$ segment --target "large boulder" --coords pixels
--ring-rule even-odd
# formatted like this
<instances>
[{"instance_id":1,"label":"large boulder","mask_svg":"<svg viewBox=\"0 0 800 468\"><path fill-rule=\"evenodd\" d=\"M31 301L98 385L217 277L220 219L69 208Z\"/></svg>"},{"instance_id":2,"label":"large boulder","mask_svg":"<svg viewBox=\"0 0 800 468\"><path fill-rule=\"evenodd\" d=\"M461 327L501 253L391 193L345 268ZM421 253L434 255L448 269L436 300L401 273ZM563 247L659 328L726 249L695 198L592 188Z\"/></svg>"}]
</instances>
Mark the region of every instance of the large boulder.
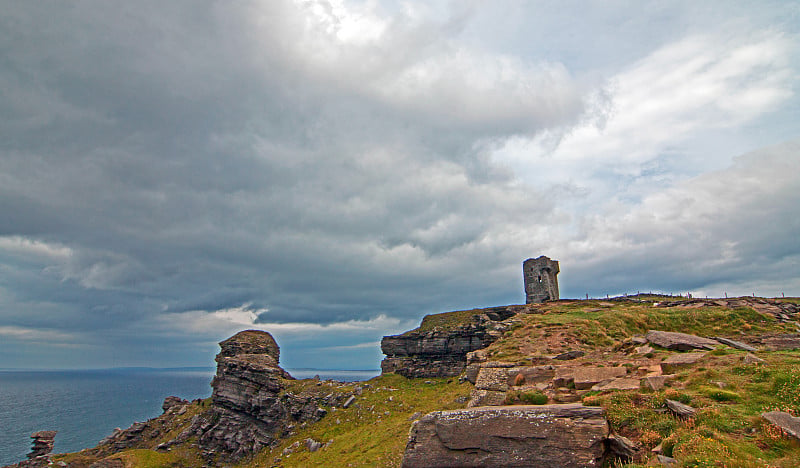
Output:
<instances>
[{"instance_id":1,"label":"large boulder","mask_svg":"<svg viewBox=\"0 0 800 468\"><path fill-rule=\"evenodd\" d=\"M692 352L694 353L676 354L672 355L660 363L661 368L663 373L671 373L691 367L706 356L706 352Z\"/></svg>"},{"instance_id":2,"label":"large boulder","mask_svg":"<svg viewBox=\"0 0 800 468\"><path fill-rule=\"evenodd\" d=\"M788 413L779 411L773 411L769 412L763 413L760 416L796 439L800 439L800 417L795 417Z\"/></svg>"},{"instance_id":3,"label":"large boulder","mask_svg":"<svg viewBox=\"0 0 800 468\"><path fill-rule=\"evenodd\" d=\"M606 440L609 434L608 424L600 407L589 407L578 404L561 405L481 407L429 413L413 424L402 462L403 468L440 467L518 467L545 466L549 468L570 467L593 467L601 465L606 451Z\"/></svg>"},{"instance_id":4,"label":"large boulder","mask_svg":"<svg viewBox=\"0 0 800 468\"><path fill-rule=\"evenodd\" d=\"M721 344L714 340L684 333L649 330L645 337L647 341L651 343L667 349L673 350L686 351L694 349L701 349L712 350Z\"/></svg>"}]
</instances>

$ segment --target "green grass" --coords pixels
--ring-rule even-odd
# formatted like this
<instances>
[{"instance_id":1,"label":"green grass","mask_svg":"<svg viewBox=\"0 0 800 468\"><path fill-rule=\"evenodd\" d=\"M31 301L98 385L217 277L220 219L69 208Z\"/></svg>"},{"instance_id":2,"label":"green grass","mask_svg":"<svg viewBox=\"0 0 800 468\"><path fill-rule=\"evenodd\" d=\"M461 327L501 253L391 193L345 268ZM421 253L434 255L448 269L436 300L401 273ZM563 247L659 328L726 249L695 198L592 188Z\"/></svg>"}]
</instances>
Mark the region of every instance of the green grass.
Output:
<instances>
[{"instance_id":1,"label":"green grass","mask_svg":"<svg viewBox=\"0 0 800 468\"><path fill-rule=\"evenodd\" d=\"M604 301L590 300L548 304L542 314L521 315L522 324L508 336L489 347L486 351L495 358L511 361L523 361L534 353L550 354L556 351L545 347L548 338L564 333L574 349L591 349L612 347L635 335L641 335L652 329L667 331L676 331L704 336L728 335L737 336L742 331L755 334L771 332L796 332L793 328L778 322L771 316L760 313L748 308L729 309L717 306L689 309L676 307L660 308L647 304L620 302L611 307L603 307Z\"/></svg>"},{"instance_id":2,"label":"green grass","mask_svg":"<svg viewBox=\"0 0 800 468\"><path fill-rule=\"evenodd\" d=\"M762 351L757 354L766 360L766 364L743 365L744 351L722 348L708 353L701 365L679 371L665 389L604 392L590 392L583 397L584 404L602 406L613 430L640 444L646 457L624 467L645 466L650 449L661 443L665 453L678 459L683 467L796 467L800 456L800 444L759 418L763 411L781 410L800 415L800 351ZM610 365L605 356L613 354L658 362L672 353L658 348L649 356L626 355L625 340L653 329L689 333L704 336L733 336L796 332L793 326L781 324L772 317L747 308L729 309L721 307L683 308L661 308L645 303L593 300L550 303L535 308L535 313L517 315L520 325L505 333L502 338L486 349L490 359L529 363L536 357L570 349L583 349L588 355L572 362ZM298 467L314 466L399 467L413 414L464 407L473 385L453 379L409 379L396 375L384 375L369 381L354 405L346 409L327 407L328 414L317 423L296 425L294 433L274 446L234 466L245 468L269 466ZM189 411L161 427L160 435L135 448L112 455L130 466L200 466L201 461L191 442L167 454L149 450L178 434L196 414L206 409L206 405L192 405ZM426 315L417 331L449 330L473 321L482 309ZM350 394L359 383L330 385L311 380L285 381L286 391L311 397L333 393ZM537 391L514 390L507 393L509 404L546 404L548 396ZM667 398L693 406L697 411L692 419L679 419L663 409ZM55 458L86 466L110 454L86 451ZM331 445L314 453L307 451L304 441L308 438ZM800 303L796 297L785 300Z\"/></svg>"},{"instance_id":3,"label":"green grass","mask_svg":"<svg viewBox=\"0 0 800 468\"><path fill-rule=\"evenodd\" d=\"M410 417L415 413L425 414L431 411L462 408L472 387L469 383L458 384L455 379L410 379L397 375L384 375L366 382L372 387L365 389L354 405L346 409L329 410L328 415L319 422L299 429L296 434L282 441L278 446L264 451L253 459L237 465L242 468L272 466L276 458L281 458L280 466L291 467L325 466L362 467L374 466L387 467L400 466L411 422ZM324 443L333 440L330 446L313 453L306 450L304 442L307 437ZM300 446L287 456L281 452L296 442L300 442Z\"/></svg>"},{"instance_id":4,"label":"green grass","mask_svg":"<svg viewBox=\"0 0 800 468\"><path fill-rule=\"evenodd\" d=\"M632 391L586 396L583 403L603 406L613 429L640 443L648 449L661 442L666 454L681 460L681 466L702 467L796 467L800 456L800 442L789 438L759 417L762 412L776 409L793 411L798 399L800 351L761 353L767 360L767 365L740 366L742 354L734 353L714 358L706 364L707 370L686 371L675 384L676 388L669 388L647 394ZM687 403L698 410L694 418L682 420L661 411L667 398ZM726 389L717 388L715 382L725 382Z\"/></svg>"},{"instance_id":5,"label":"green grass","mask_svg":"<svg viewBox=\"0 0 800 468\"><path fill-rule=\"evenodd\" d=\"M436 314L426 315L422 320L420 325L417 329L411 331L428 332L436 329L446 331L454 329L474 321L473 317L484 312L484 309L474 309L472 310L456 311Z\"/></svg>"}]
</instances>

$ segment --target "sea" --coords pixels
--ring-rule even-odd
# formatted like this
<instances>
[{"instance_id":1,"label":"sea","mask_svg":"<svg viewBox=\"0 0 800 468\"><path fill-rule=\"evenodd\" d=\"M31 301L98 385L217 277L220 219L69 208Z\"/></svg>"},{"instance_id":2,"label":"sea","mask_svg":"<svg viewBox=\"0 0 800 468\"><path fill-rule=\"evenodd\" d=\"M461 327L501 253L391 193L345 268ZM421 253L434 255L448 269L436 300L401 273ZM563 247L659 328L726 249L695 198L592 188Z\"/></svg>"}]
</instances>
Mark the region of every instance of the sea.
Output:
<instances>
[{"instance_id":1,"label":"sea","mask_svg":"<svg viewBox=\"0 0 800 468\"><path fill-rule=\"evenodd\" d=\"M31 447L31 433L41 430L57 430L54 453L73 452L94 446L116 428L126 428L135 422L147 420L162 413L161 405L165 397L172 395L189 400L209 397L211 393L210 384L215 368L175 368L171 369L125 368L96 370L0 370L0 467L23 460ZM367 380L380 374L378 370L286 369L296 378L310 378L318 374L321 378L347 382Z\"/></svg>"}]
</instances>

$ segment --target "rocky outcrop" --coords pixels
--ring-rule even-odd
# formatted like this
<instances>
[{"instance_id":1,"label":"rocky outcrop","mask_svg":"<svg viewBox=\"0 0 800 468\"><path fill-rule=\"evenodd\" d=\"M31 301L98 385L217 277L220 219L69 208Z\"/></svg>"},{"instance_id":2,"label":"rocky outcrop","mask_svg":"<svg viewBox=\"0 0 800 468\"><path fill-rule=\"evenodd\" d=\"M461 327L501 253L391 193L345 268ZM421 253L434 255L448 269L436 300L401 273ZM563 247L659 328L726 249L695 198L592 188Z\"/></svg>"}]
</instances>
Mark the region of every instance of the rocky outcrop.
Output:
<instances>
[{"instance_id":1,"label":"rocky outcrop","mask_svg":"<svg viewBox=\"0 0 800 468\"><path fill-rule=\"evenodd\" d=\"M649 330L645 337L648 342L667 349L673 350L684 351L696 349L701 349L712 350L721 344L714 340L684 333Z\"/></svg>"},{"instance_id":2,"label":"rocky outcrop","mask_svg":"<svg viewBox=\"0 0 800 468\"><path fill-rule=\"evenodd\" d=\"M216 358L217 372L211 384L213 389L211 409L195 418L190 427L163 448L183 442L196 436L206 458L213 459L235 460L256 453L262 448L270 445L288 432L292 422L318 420L328 413L313 399L284 393L284 380L293 378L278 365L279 353L278 345L270 334L264 331L248 330L239 333L220 343L221 350Z\"/></svg>"},{"instance_id":3,"label":"rocky outcrop","mask_svg":"<svg viewBox=\"0 0 800 468\"><path fill-rule=\"evenodd\" d=\"M57 431L39 431L34 433L29 436L33 439L31 451L25 456L29 459L3 468L40 468L52 466L52 462L50 458L50 454L54 447L54 441Z\"/></svg>"},{"instance_id":4,"label":"rocky outcrop","mask_svg":"<svg viewBox=\"0 0 800 468\"><path fill-rule=\"evenodd\" d=\"M719 306L729 308L737 308L746 307L751 308L761 313L772 315L776 319L781 322L786 322L796 320L800 311L800 304L772 299L744 296L746 297L718 299L684 299L677 301L664 301L656 304L657 307L697 308Z\"/></svg>"},{"instance_id":5,"label":"rocky outcrop","mask_svg":"<svg viewBox=\"0 0 800 468\"><path fill-rule=\"evenodd\" d=\"M670 356L659 364L663 373L672 373L692 366L707 356L705 352L695 352L694 353L676 354Z\"/></svg>"},{"instance_id":6,"label":"rocky outcrop","mask_svg":"<svg viewBox=\"0 0 800 468\"><path fill-rule=\"evenodd\" d=\"M167 396L162 404L162 409L164 413L168 412L171 408L176 407L184 406L190 403L188 401L175 396Z\"/></svg>"},{"instance_id":7,"label":"rocky outcrop","mask_svg":"<svg viewBox=\"0 0 800 468\"><path fill-rule=\"evenodd\" d=\"M437 327L423 331L423 327L398 335L382 337L381 350L386 357L381 364L382 373L396 373L410 378L419 377L442 377L458 375L465 370L467 353L484 348L496 341L509 326L504 321L516 314L518 309L525 306L509 306L478 310L466 322L449 328Z\"/></svg>"},{"instance_id":8,"label":"rocky outcrop","mask_svg":"<svg viewBox=\"0 0 800 468\"><path fill-rule=\"evenodd\" d=\"M600 407L591 407L578 404L560 405L483 407L449 411L437 411L424 416L412 425L402 463L403 468L432 467L517 467L546 466L550 468L567 467L592 467L601 465L606 454L609 427Z\"/></svg>"}]
</instances>

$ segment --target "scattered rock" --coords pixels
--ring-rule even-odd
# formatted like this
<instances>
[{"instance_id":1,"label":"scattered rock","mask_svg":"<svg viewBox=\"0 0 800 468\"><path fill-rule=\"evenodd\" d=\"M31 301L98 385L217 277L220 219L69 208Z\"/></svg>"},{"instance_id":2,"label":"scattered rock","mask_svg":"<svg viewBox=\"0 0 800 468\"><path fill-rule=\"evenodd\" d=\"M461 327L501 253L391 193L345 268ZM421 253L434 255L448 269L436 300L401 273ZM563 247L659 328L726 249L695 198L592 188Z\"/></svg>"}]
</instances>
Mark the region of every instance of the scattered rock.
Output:
<instances>
[{"instance_id":1,"label":"scattered rock","mask_svg":"<svg viewBox=\"0 0 800 468\"><path fill-rule=\"evenodd\" d=\"M584 356L585 352L577 350L574 350L566 352L557 355L552 358L558 360L570 360L578 358Z\"/></svg>"},{"instance_id":2,"label":"scattered rock","mask_svg":"<svg viewBox=\"0 0 800 468\"><path fill-rule=\"evenodd\" d=\"M635 335L630 338L630 341L635 344L642 345L644 345L648 343L648 341L646 337L639 335Z\"/></svg>"},{"instance_id":3,"label":"scattered rock","mask_svg":"<svg viewBox=\"0 0 800 468\"><path fill-rule=\"evenodd\" d=\"M344 408L348 408L356 401L356 397L353 395L352 395L344 402L343 407Z\"/></svg>"},{"instance_id":4,"label":"scattered rock","mask_svg":"<svg viewBox=\"0 0 800 468\"><path fill-rule=\"evenodd\" d=\"M800 349L800 334L786 334L782 335L777 335L769 337L763 340L763 342L767 349L772 350L791 350Z\"/></svg>"},{"instance_id":5,"label":"scattered rock","mask_svg":"<svg viewBox=\"0 0 800 468\"><path fill-rule=\"evenodd\" d=\"M322 443L310 438L306 438L305 441L306 448L307 448L309 452L315 452L319 450L322 446L323 445Z\"/></svg>"},{"instance_id":6,"label":"scattered rock","mask_svg":"<svg viewBox=\"0 0 800 468\"><path fill-rule=\"evenodd\" d=\"M686 351L694 349L702 349L713 350L719 343L713 340L683 333L659 331L655 330L650 330L645 336L648 342L670 350Z\"/></svg>"},{"instance_id":7,"label":"scattered rock","mask_svg":"<svg viewBox=\"0 0 800 468\"><path fill-rule=\"evenodd\" d=\"M186 400L175 396L169 396L165 398L165 399L162 405L162 409L165 414L169 409L178 406L184 406L190 403Z\"/></svg>"},{"instance_id":8,"label":"scattered rock","mask_svg":"<svg viewBox=\"0 0 800 468\"><path fill-rule=\"evenodd\" d=\"M646 387L652 389L650 390L656 391L661 390L665 385L667 381L671 376L663 375L657 376L648 376L644 377L644 383Z\"/></svg>"},{"instance_id":9,"label":"scattered rock","mask_svg":"<svg viewBox=\"0 0 800 468\"><path fill-rule=\"evenodd\" d=\"M572 375L575 388L579 390L584 389L590 389L595 385L606 380L613 379L627 375L627 369L623 367L576 367Z\"/></svg>"},{"instance_id":10,"label":"scattered rock","mask_svg":"<svg viewBox=\"0 0 800 468\"><path fill-rule=\"evenodd\" d=\"M667 408L674 414L679 417L684 418L689 418L695 414L696 410L690 406L674 400L667 399L666 404Z\"/></svg>"},{"instance_id":11,"label":"scattered rock","mask_svg":"<svg viewBox=\"0 0 800 468\"><path fill-rule=\"evenodd\" d=\"M555 388L564 387L568 387L569 385L574 383L574 375L575 367L556 367L554 370L553 384Z\"/></svg>"},{"instance_id":12,"label":"scattered rock","mask_svg":"<svg viewBox=\"0 0 800 468\"><path fill-rule=\"evenodd\" d=\"M634 348L634 351L638 354L644 355L645 354L651 353L655 350L650 346L645 345Z\"/></svg>"},{"instance_id":13,"label":"scattered rock","mask_svg":"<svg viewBox=\"0 0 800 468\"><path fill-rule=\"evenodd\" d=\"M670 356L665 360L660 363L662 371L666 373L672 373L676 371L690 367L707 355L703 352L694 352L696 353L675 354Z\"/></svg>"},{"instance_id":14,"label":"scattered rock","mask_svg":"<svg viewBox=\"0 0 800 468\"><path fill-rule=\"evenodd\" d=\"M663 455L659 454L657 456L657 460L661 465L668 466L677 466L678 462L676 459Z\"/></svg>"},{"instance_id":15,"label":"scattered rock","mask_svg":"<svg viewBox=\"0 0 800 468\"><path fill-rule=\"evenodd\" d=\"M771 411L773 412L762 413L760 416L772 424L778 427L791 436L797 439L800 439L800 417L795 417L788 413L779 411Z\"/></svg>"},{"instance_id":16,"label":"scattered rock","mask_svg":"<svg viewBox=\"0 0 800 468\"><path fill-rule=\"evenodd\" d=\"M756 348L744 343L730 339L721 337L714 337L714 340L718 341L718 342L734 348L751 352L757 352Z\"/></svg>"},{"instance_id":17,"label":"scattered rock","mask_svg":"<svg viewBox=\"0 0 800 468\"><path fill-rule=\"evenodd\" d=\"M762 364L766 362L765 360L754 355L749 353L744 356L743 361L744 364Z\"/></svg>"},{"instance_id":18,"label":"scattered rock","mask_svg":"<svg viewBox=\"0 0 800 468\"><path fill-rule=\"evenodd\" d=\"M601 382L591 387L591 390L596 391L621 390L636 390L640 388L640 379L636 378L620 378Z\"/></svg>"},{"instance_id":19,"label":"scattered rock","mask_svg":"<svg viewBox=\"0 0 800 468\"><path fill-rule=\"evenodd\" d=\"M429 413L413 424L402 462L403 468L428 467L467 467L490 466L494 467L545 466L550 468L592 466L599 466L605 454L605 441L608 435L608 425L600 407L586 407L579 404L560 405L487 407Z\"/></svg>"},{"instance_id":20,"label":"scattered rock","mask_svg":"<svg viewBox=\"0 0 800 468\"><path fill-rule=\"evenodd\" d=\"M614 458L624 461L631 460L634 456L636 452L636 444L625 437L613 434L608 437L607 441L608 455Z\"/></svg>"}]
</instances>

